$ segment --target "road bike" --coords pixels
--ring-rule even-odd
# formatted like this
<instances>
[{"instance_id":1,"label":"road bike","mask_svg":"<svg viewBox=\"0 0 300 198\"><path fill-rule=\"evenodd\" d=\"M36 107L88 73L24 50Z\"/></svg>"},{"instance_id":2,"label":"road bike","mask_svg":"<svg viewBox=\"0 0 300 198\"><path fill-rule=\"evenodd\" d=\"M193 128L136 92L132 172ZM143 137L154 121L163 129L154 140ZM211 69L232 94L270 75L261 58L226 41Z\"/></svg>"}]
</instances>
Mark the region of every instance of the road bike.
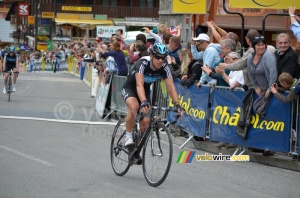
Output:
<instances>
[{"instance_id":1,"label":"road bike","mask_svg":"<svg viewBox=\"0 0 300 198\"><path fill-rule=\"evenodd\" d=\"M145 179L150 186L156 187L163 183L167 176L171 167L173 151L173 145L170 133L168 129L158 115L162 111L166 112L171 111L177 112L177 108L170 108L154 106L151 106L150 113L150 122L147 129L141 134L140 129L139 122L143 117L140 112L136 117L136 122L133 134L133 139L135 144L134 148L130 149L124 146L125 140L125 123L124 119L118 122L115 128L112 136L110 152L111 162L112 168L116 175L121 176L125 175L131 166L138 163L139 159L137 158L142 150L142 166ZM172 123L176 123L179 117L178 115Z\"/></svg>"},{"instance_id":2,"label":"road bike","mask_svg":"<svg viewBox=\"0 0 300 198\"><path fill-rule=\"evenodd\" d=\"M8 95L8 102L10 102L11 94L13 91L12 90L13 86L12 81L12 75L13 71L11 70L7 72L9 73L8 80L6 86L6 92Z\"/></svg>"}]
</instances>

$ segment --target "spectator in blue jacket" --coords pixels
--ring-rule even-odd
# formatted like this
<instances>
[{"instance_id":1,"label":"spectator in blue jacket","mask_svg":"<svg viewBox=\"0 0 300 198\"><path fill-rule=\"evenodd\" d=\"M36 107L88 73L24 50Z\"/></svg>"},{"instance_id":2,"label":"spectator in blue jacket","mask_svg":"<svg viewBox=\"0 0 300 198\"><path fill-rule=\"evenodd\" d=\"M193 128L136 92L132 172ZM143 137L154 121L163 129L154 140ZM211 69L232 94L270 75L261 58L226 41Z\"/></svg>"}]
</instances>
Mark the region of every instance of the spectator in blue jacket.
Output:
<instances>
[{"instance_id":1,"label":"spectator in blue jacket","mask_svg":"<svg viewBox=\"0 0 300 198\"><path fill-rule=\"evenodd\" d=\"M288 8L289 10L289 14L291 22L291 26L290 28L294 35L297 39L298 42L300 42L300 23L299 25L300 18L293 13L295 13L295 9L297 8L294 7L290 7Z\"/></svg>"},{"instance_id":2,"label":"spectator in blue jacket","mask_svg":"<svg viewBox=\"0 0 300 198\"><path fill-rule=\"evenodd\" d=\"M197 38L193 38L191 41L191 48L193 59L198 60L203 60L203 64L212 69L219 63L221 59L220 55L221 51L221 47L220 44L218 44L210 43L210 39L208 35L203 33L199 34ZM197 85L199 87L205 83L212 84L216 84L217 80L213 79L210 77L204 72L203 71L201 77Z\"/></svg>"}]
</instances>

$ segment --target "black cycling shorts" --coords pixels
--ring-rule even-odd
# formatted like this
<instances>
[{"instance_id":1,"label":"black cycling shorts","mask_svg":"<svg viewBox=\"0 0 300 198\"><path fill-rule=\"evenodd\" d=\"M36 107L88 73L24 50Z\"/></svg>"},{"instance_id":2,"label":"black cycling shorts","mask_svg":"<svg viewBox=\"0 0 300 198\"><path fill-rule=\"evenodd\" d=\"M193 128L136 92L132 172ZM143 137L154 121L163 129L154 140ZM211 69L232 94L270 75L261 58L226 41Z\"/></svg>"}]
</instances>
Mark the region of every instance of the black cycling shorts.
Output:
<instances>
[{"instance_id":1,"label":"black cycling shorts","mask_svg":"<svg viewBox=\"0 0 300 198\"><path fill-rule=\"evenodd\" d=\"M141 104L141 100L140 102L137 92L137 91L131 88L125 87L125 85L122 89L122 96L125 102L128 99L126 98L132 97L136 98L139 103L140 104ZM145 89L145 92L148 103L149 102L151 101L150 98L150 90Z\"/></svg>"},{"instance_id":2,"label":"black cycling shorts","mask_svg":"<svg viewBox=\"0 0 300 198\"><path fill-rule=\"evenodd\" d=\"M14 69L15 68L17 67L15 66L10 66L6 65L5 67L5 71L4 69L3 72L7 72Z\"/></svg>"}]
</instances>

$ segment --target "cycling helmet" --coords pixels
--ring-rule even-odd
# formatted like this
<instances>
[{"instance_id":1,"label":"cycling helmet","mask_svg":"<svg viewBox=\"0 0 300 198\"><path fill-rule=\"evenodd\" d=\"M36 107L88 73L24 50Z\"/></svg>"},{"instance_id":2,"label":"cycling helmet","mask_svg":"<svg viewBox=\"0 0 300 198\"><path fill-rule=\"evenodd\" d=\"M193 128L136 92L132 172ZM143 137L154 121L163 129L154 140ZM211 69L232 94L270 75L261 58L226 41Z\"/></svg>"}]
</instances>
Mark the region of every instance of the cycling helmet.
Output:
<instances>
[{"instance_id":1,"label":"cycling helmet","mask_svg":"<svg viewBox=\"0 0 300 198\"><path fill-rule=\"evenodd\" d=\"M9 47L7 46L5 46L5 50L8 51L9 49Z\"/></svg>"},{"instance_id":2,"label":"cycling helmet","mask_svg":"<svg viewBox=\"0 0 300 198\"><path fill-rule=\"evenodd\" d=\"M14 46L10 46L9 48L9 52L12 53L16 52L15 51L15 47Z\"/></svg>"},{"instance_id":3,"label":"cycling helmet","mask_svg":"<svg viewBox=\"0 0 300 198\"><path fill-rule=\"evenodd\" d=\"M168 54L169 56L169 50L168 52L167 46L161 43L157 43L153 44L150 48L150 52L152 55L156 55L158 54L167 56Z\"/></svg>"}]
</instances>

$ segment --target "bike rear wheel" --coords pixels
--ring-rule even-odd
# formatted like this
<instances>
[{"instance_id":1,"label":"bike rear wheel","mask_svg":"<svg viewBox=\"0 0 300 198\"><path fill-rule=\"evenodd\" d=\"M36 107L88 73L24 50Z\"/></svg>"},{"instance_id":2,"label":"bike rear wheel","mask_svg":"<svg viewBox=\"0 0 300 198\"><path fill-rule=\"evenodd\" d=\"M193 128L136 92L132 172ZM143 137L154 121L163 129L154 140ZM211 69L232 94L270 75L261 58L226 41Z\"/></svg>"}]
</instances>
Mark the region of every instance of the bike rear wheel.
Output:
<instances>
[{"instance_id":1,"label":"bike rear wheel","mask_svg":"<svg viewBox=\"0 0 300 198\"><path fill-rule=\"evenodd\" d=\"M125 147L124 142L126 130L125 129L125 124L124 120L120 120L117 124L115 128L112 136L110 152L112 168L116 175L121 176L125 175L129 169L130 167L128 159L128 152L126 148Z\"/></svg>"},{"instance_id":2,"label":"bike rear wheel","mask_svg":"<svg viewBox=\"0 0 300 198\"><path fill-rule=\"evenodd\" d=\"M173 145L170 133L168 129L162 124L157 124L155 131L151 132L145 144L143 151L143 170L144 176L146 180L150 186L156 187L163 183L167 176L171 167L173 151ZM159 129L163 129L160 132Z\"/></svg>"}]
</instances>

